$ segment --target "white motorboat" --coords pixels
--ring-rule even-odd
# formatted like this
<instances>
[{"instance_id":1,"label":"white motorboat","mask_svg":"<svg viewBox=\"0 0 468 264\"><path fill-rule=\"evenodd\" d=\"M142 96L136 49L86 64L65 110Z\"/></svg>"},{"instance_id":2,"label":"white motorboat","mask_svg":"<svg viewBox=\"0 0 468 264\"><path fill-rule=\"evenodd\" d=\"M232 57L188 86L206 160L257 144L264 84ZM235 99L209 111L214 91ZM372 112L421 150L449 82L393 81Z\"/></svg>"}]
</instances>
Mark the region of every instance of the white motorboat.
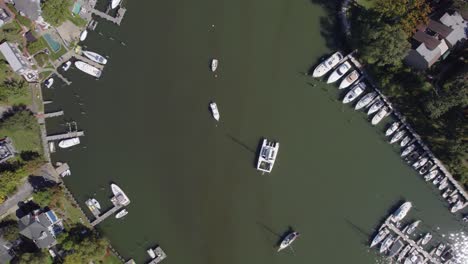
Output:
<instances>
[{"instance_id":1,"label":"white motorboat","mask_svg":"<svg viewBox=\"0 0 468 264\"><path fill-rule=\"evenodd\" d=\"M354 86L353 87L346 95L343 100L344 105L345 104L351 102L361 95L364 91L366 89L366 85L364 82L360 82Z\"/></svg>"},{"instance_id":2,"label":"white motorboat","mask_svg":"<svg viewBox=\"0 0 468 264\"><path fill-rule=\"evenodd\" d=\"M412 164L413 168L417 169L425 164L428 160L428 158L427 157L423 157L419 159L414 163Z\"/></svg>"},{"instance_id":3,"label":"white motorboat","mask_svg":"<svg viewBox=\"0 0 468 264\"><path fill-rule=\"evenodd\" d=\"M419 173L422 175L426 174L433 166L434 164L430 159L426 164L419 169Z\"/></svg>"},{"instance_id":4,"label":"white motorboat","mask_svg":"<svg viewBox=\"0 0 468 264\"><path fill-rule=\"evenodd\" d=\"M449 195L453 190L454 189L449 188L447 189L446 190L442 195L443 198L447 198Z\"/></svg>"},{"instance_id":5,"label":"white motorboat","mask_svg":"<svg viewBox=\"0 0 468 264\"><path fill-rule=\"evenodd\" d=\"M115 215L115 218L119 219L127 215L128 213L129 212L125 209L122 210Z\"/></svg>"},{"instance_id":6,"label":"white motorboat","mask_svg":"<svg viewBox=\"0 0 468 264\"><path fill-rule=\"evenodd\" d=\"M451 209L451 213L455 213L466 206L465 201L464 203L463 198L460 198L453 206Z\"/></svg>"},{"instance_id":7,"label":"white motorboat","mask_svg":"<svg viewBox=\"0 0 468 264\"><path fill-rule=\"evenodd\" d=\"M393 243L395 240L395 238L391 235L389 235L382 243L379 251L380 253L384 253Z\"/></svg>"},{"instance_id":8,"label":"white motorboat","mask_svg":"<svg viewBox=\"0 0 468 264\"><path fill-rule=\"evenodd\" d=\"M259 155L257 165L257 170L264 172L270 173L272 171L279 149L279 142L268 141L267 139L263 139L262 146Z\"/></svg>"},{"instance_id":9,"label":"white motorboat","mask_svg":"<svg viewBox=\"0 0 468 264\"><path fill-rule=\"evenodd\" d=\"M101 208L100 203L94 198L93 198L89 200L91 205L92 205L98 209L99 211Z\"/></svg>"},{"instance_id":10,"label":"white motorboat","mask_svg":"<svg viewBox=\"0 0 468 264\"><path fill-rule=\"evenodd\" d=\"M217 59L212 59L211 64L211 68L212 72L215 72L217 70L219 62Z\"/></svg>"},{"instance_id":11,"label":"white motorboat","mask_svg":"<svg viewBox=\"0 0 468 264\"><path fill-rule=\"evenodd\" d=\"M416 220L416 221L409 225L408 229L407 229L406 233L410 235L411 234L414 232L421 222L421 220Z\"/></svg>"},{"instance_id":12,"label":"white motorboat","mask_svg":"<svg viewBox=\"0 0 468 264\"><path fill-rule=\"evenodd\" d=\"M385 135L385 136L389 136L391 135L399 128L400 124L399 122L395 122L386 130Z\"/></svg>"},{"instance_id":13,"label":"white motorboat","mask_svg":"<svg viewBox=\"0 0 468 264\"><path fill-rule=\"evenodd\" d=\"M80 35L80 41L84 41L87 37L88 33L89 32L85 29Z\"/></svg>"},{"instance_id":14,"label":"white motorboat","mask_svg":"<svg viewBox=\"0 0 468 264\"><path fill-rule=\"evenodd\" d=\"M377 94L376 92L370 92L362 97L357 103L355 107L355 110L358 110L366 106L373 100L376 98Z\"/></svg>"},{"instance_id":15,"label":"white motorboat","mask_svg":"<svg viewBox=\"0 0 468 264\"><path fill-rule=\"evenodd\" d=\"M385 237L391 232L386 228L384 228L379 231L372 241L370 246L371 248L378 244L385 239Z\"/></svg>"},{"instance_id":16,"label":"white motorboat","mask_svg":"<svg viewBox=\"0 0 468 264\"><path fill-rule=\"evenodd\" d=\"M115 184L111 184L111 188L112 192L114 195L115 196L111 199L113 203L116 203L125 206L129 204L130 202L129 198L128 197L123 191L120 187Z\"/></svg>"},{"instance_id":17,"label":"white motorboat","mask_svg":"<svg viewBox=\"0 0 468 264\"><path fill-rule=\"evenodd\" d=\"M282 240L282 241L279 246L277 251L279 252L280 251L290 246L300 235L298 232L293 232L289 234Z\"/></svg>"},{"instance_id":18,"label":"white motorboat","mask_svg":"<svg viewBox=\"0 0 468 264\"><path fill-rule=\"evenodd\" d=\"M102 71L93 66L82 61L76 61L75 64L76 67L80 70L88 74L98 78L101 76L102 72Z\"/></svg>"},{"instance_id":19,"label":"white motorboat","mask_svg":"<svg viewBox=\"0 0 468 264\"><path fill-rule=\"evenodd\" d=\"M73 137L75 138L71 138L65 139L60 141L58 145L61 148L67 148L80 144L80 140L79 137Z\"/></svg>"},{"instance_id":20,"label":"white motorboat","mask_svg":"<svg viewBox=\"0 0 468 264\"><path fill-rule=\"evenodd\" d=\"M426 233L421 242L422 245L426 245L432 238L432 234L428 232L429 233Z\"/></svg>"},{"instance_id":21,"label":"white motorboat","mask_svg":"<svg viewBox=\"0 0 468 264\"><path fill-rule=\"evenodd\" d=\"M70 67L72 63L71 61L67 61L62 67L62 68L64 71L68 71L68 70Z\"/></svg>"},{"instance_id":22,"label":"white motorboat","mask_svg":"<svg viewBox=\"0 0 468 264\"><path fill-rule=\"evenodd\" d=\"M436 257L437 256L441 256L446 247L446 245L442 243L440 243L437 248L435 252Z\"/></svg>"},{"instance_id":23,"label":"white motorboat","mask_svg":"<svg viewBox=\"0 0 468 264\"><path fill-rule=\"evenodd\" d=\"M438 185L444 178L444 176L442 175L438 175L433 181L432 183L435 185Z\"/></svg>"},{"instance_id":24,"label":"white motorboat","mask_svg":"<svg viewBox=\"0 0 468 264\"><path fill-rule=\"evenodd\" d=\"M109 0L111 1L110 6L111 4L111 9L113 9L117 8L120 4L122 0Z\"/></svg>"},{"instance_id":25,"label":"white motorboat","mask_svg":"<svg viewBox=\"0 0 468 264\"><path fill-rule=\"evenodd\" d=\"M411 137L410 136L406 136L400 143L401 148L402 147L404 147L411 141Z\"/></svg>"},{"instance_id":26,"label":"white motorboat","mask_svg":"<svg viewBox=\"0 0 468 264\"><path fill-rule=\"evenodd\" d=\"M424 176L424 178L426 181L430 181L435 178L438 174L438 170L437 169L432 171L431 171L427 174Z\"/></svg>"},{"instance_id":27,"label":"white motorboat","mask_svg":"<svg viewBox=\"0 0 468 264\"><path fill-rule=\"evenodd\" d=\"M339 52L335 52L334 54L324 61L317 66L314 70L314 71L312 75L314 77L320 77L324 75L332 69L343 59L343 55Z\"/></svg>"},{"instance_id":28,"label":"white motorboat","mask_svg":"<svg viewBox=\"0 0 468 264\"><path fill-rule=\"evenodd\" d=\"M405 217L412 207L412 203L410 202L404 202L392 215L392 219L394 222L398 222L402 220Z\"/></svg>"},{"instance_id":29,"label":"white motorboat","mask_svg":"<svg viewBox=\"0 0 468 264\"><path fill-rule=\"evenodd\" d=\"M91 60L97 63L104 65L107 63L107 59L101 55L95 52L89 51L82 51L83 55L85 56Z\"/></svg>"},{"instance_id":30,"label":"white motorboat","mask_svg":"<svg viewBox=\"0 0 468 264\"><path fill-rule=\"evenodd\" d=\"M417 145L413 144L409 146L404 149L401 155L401 157L405 157L406 156L413 151L416 147L416 146Z\"/></svg>"},{"instance_id":31,"label":"white motorboat","mask_svg":"<svg viewBox=\"0 0 468 264\"><path fill-rule=\"evenodd\" d=\"M217 104L215 102L211 102L210 105L209 104L212 114L213 118L217 121L219 121L220 117L219 110L218 112Z\"/></svg>"},{"instance_id":32,"label":"white motorboat","mask_svg":"<svg viewBox=\"0 0 468 264\"><path fill-rule=\"evenodd\" d=\"M157 258L156 257L156 255L153 249L152 250L151 248L147 250L148 255L152 258L151 259Z\"/></svg>"},{"instance_id":33,"label":"white motorboat","mask_svg":"<svg viewBox=\"0 0 468 264\"><path fill-rule=\"evenodd\" d=\"M370 115L376 112L381 108L384 106L384 102L380 98L376 100L370 107L367 113L369 115Z\"/></svg>"},{"instance_id":34,"label":"white motorboat","mask_svg":"<svg viewBox=\"0 0 468 264\"><path fill-rule=\"evenodd\" d=\"M385 106L372 118L371 123L372 125L376 125L384 118L389 114L389 108L386 106Z\"/></svg>"},{"instance_id":35,"label":"white motorboat","mask_svg":"<svg viewBox=\"0 0 468 264\"><path fill-rule=\"evenodd\" d=\"M44 82L45 87L47 88L51 88L52 84L53 86L54 80L52 77L48 79Z\"/></svg>"},{"instance_id":36,"label":"white motorboat","mask_svg":"<svg viewBox=\"0 0 468 264\"><path fill-rule=\"evenodd\" d=\"M352 68L351 64L347 61L344 62L344 63L339 66L338 67L335 71L332 72L327 81L327 83L331 83L335 82L341 78Z\"/></svg>"},{"instance_id":37,"label":"white motorboat","mask_svg":"<svg viewBox=\"0 0 468 264\"><path fill-rule=\"evenodd\" d=\"M71 171L72 170L68 169L64 171L60 174L61 177L70 176L71 175Z\"/></svg>"},{"instance_id":38,"label":"white motorboat","mask_svg":"<svg viewBox=\"0 0 468 264\"><path fill-rule=\"evenodd\" d=\"M339 86L339 89L343 89L348 87L352 84L357 80L358 80L359 76L360 76L356 69L354 70L346 76L342 81Z\"/></svg>"},{"instance_id":39,"label":"white motorboat","mask_svg":"<svg viewBox=\"0 0 468 264\"><path fill-rule=\"evenodd\" d=\"M400 140L405 134L406 133L405 130L401 130L399 131L391 138L390 143L391 144L392 144Z\"/></svg>"},{"instance_id":40,"label":"white motorboat","mask_svg":"<svg viewBox=\"0 0 468 264\"><path fill-rule=\"evenodd\" d=\"M411 249L411 245L409 243L408 246L407 244L403 250L402 250L398 256L397 261L400 262L401 262L406 255L410 250Z\"/></svg>"},{"instance_id":41,"label":"white motorboat","mask_svg":"<svg viewBox=\"0 0 468 264\"><path fill-rule=\"evenodd\" d=\"M448 187L449 181L448 183L448 179L446 176L440 183L439 187L438 188L439 190L443 190Z\"/></svg>"}]
</instances>

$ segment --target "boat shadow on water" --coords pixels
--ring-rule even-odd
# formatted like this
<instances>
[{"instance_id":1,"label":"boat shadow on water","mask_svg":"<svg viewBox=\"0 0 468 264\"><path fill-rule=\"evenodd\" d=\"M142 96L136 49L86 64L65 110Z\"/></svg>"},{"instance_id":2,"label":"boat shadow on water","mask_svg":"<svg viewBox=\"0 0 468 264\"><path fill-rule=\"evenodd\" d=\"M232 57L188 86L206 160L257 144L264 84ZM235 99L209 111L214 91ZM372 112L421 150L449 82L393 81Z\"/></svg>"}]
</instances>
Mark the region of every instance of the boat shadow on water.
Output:
<instances>
[{"instance_id":1,"label":"boat shadow on water","mask_svg":"<svg viewBox=\"0 0 468 264\"><path fill-rule=\"evenodd\" d=\"M360 239L360 244L364 245L367 247L370 243L372 239L370 241L369 238L372 234L369 233L365 231L365 230L349 220L345 218L344 221L350 226L353 231L359 235ZM378 231L374 233L377 234L378 232Z\"/></svg>"},{"instance_id":2,"label":"boat shadow on water","mask_svg":"<svg viewBox=\"0 0 468 264\"><path fill-rule=\"evenodd\" d=\"M255 223L263 229L264 230L268 233L264 236L267 240L270 245L272 245L272 248L278 248L283 240L284 240L286 236L294 232L294 228L292 226L288 226L287 230L285 232L281 233L277 232L270 227L260 222Z\"/></svg>"}]
</instances>

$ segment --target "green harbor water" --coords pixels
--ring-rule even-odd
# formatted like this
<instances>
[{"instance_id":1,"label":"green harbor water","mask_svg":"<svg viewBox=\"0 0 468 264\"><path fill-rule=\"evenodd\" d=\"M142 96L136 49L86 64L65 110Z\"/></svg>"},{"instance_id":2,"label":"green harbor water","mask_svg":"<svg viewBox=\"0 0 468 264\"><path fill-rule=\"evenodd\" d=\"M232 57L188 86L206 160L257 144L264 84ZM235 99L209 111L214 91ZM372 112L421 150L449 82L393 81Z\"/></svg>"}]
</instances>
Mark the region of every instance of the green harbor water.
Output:
<instances>
[{"instance_id":1,"label":"green harbor water","mask_svg":"<svg viewBox=\"0 0 468 264\"><path fill-rule=\"evenodd\" d=\"M145 250L159 243L169 256L163 263L172 264L347 263L365 264L379 262L383 259L367 247L370 237L387 214L404 200L411 200L415 206L406 220L423 219L417 234L431 230L436 233L432 243L442 240L441 236L462 229L459 218L450 214L437 191L427 184L400 159L398 147L387 144L382 132L386 126L385 122L376 127L371 126L366 115L341 102L342 95L334 85L327 85L304 75L323 56L333 51L323 35L338 36L339 32L327 32L328 14L322 6L307 0L206 0L196 1L181 0L177 1L126 1L128 10L121 27L100 20L96 32L91 32L83 46L110 58L99 81L74 69L64 74L74 82L71 86L58 85L44 93L46 98L54 101L46 110L64 109L65 117L47 121L49 133L65 131L65 122L76 121L85 134L79 146L52 154L53 161L67 161L73 174L64 180L86 211L84 200L95 196L103 207L111 207L109 183L116 182L130 197L129 214L123 219L108 218L99 227L123 256L144 264L149 260ZM255 170L257 151L262 136L278 140L281 145L277 162L272 173L263 175ZM290 226L302 234L294 245L294 252L287 250L277 254L275 247L280 237ZM212 99L217 102L222 118L217 125L212 118L207 105ZM209 70L210 58L220 59L217 77Z\"/></svg>"}]
</instances>

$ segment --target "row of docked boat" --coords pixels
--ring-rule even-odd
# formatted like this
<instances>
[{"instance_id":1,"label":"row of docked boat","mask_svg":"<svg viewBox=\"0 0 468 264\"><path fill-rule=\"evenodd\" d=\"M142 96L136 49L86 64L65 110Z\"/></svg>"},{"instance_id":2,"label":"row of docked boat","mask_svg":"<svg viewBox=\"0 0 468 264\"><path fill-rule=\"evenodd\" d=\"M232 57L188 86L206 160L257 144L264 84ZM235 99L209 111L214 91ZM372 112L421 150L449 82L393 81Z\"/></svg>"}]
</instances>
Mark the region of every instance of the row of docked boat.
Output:
<instances>
[{"instance_id":1,"label":"row of docked boat","mask_svg":"<svg viewBox=\"0 0 468 264\"><path fill-rule=\"evenodd\" d=\"M339 85L338 89L345 89L350 87L350 89L343 98L343 104L351 103L361 96L362 96L355 106L355 110L358 110L367 108L367 114L370 115L375 114L371 120L372 125L376 125L382 121L387 116L391 113L390 107L385 105L384 101L375 90L365 94L368 85L364 81L364 79L358 71L359 70L354 69L350 61L347 60L348 56L351 59L351 55L344 57L341 52L336 52L317 66L311 75L314 77L321 77L331 71L332 71L327 80L327 83L333 83L343 78Z\"/></svg>"}]
</instances>

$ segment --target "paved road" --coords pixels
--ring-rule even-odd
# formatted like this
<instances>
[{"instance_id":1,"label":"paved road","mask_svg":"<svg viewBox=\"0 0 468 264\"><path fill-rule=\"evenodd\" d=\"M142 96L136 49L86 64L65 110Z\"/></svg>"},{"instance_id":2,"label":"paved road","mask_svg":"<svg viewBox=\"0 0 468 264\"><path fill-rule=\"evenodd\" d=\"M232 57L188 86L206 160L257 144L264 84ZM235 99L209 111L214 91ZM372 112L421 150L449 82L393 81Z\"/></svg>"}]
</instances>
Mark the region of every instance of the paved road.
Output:
<instances>
[{"instance_id":1,"label":"paved road","mask_svg":"<svg viewBox=\"0 0 468 264\"><path fill-rule=\"evenodd\" d=\"M30 185L28 181L27 181L20 187L19 187L17 192L2 204L0 206L0 219L16 210L18 207L18 203L23 201L27 199L32 195L33 189L31 185Z\"/></svg>"}]
</instances>

